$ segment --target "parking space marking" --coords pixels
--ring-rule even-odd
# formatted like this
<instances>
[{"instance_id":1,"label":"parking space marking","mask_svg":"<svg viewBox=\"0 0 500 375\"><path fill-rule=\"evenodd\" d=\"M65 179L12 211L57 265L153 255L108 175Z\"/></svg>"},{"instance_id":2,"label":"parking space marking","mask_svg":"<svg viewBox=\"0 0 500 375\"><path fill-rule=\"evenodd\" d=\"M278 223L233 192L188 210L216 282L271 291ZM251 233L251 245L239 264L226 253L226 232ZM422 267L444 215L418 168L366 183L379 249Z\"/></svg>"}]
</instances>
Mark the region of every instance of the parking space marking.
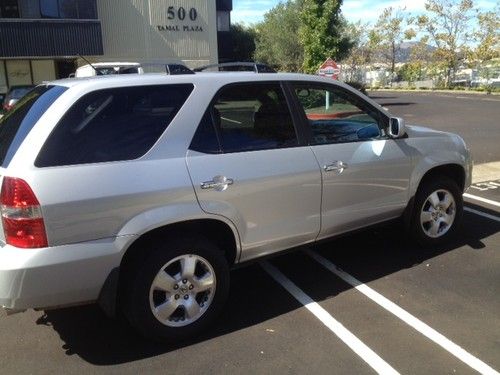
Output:
<instances>
[{"instance_id":1,"label":"parking space marking","mask_svg":"<svg viewBox=\"0 0 500 375\"><path fill-rule=\"evenodd\" d=\"M475 183L470 186L471 189L475 189L481 191L485 191L496 190L500 188L500 180L495 180L497 181L486 181Z\"/></svg>"},{"instance_id":2,"label":"parking space marking","mask_svg":"<svg viewBox=\"0 0 500 375\"><path fill-rule=\"evenodd\" d=\"M412 327L438 345L475 370L482 374L500 375L497 371L479 359L475 357L453 342L388 299L341 269L327 259L316 253L306 249L307 254L331 272L352 286L367 297Z\"/></svg>"},{"instance_id":3,"label":"parking space marking","mask_svg":"<svg viewBox=\"0 0 500 375\"><path fill-rule=\"evenodd\" d=\"M260 266L278 283L282 286L298 301L314 315L352 350L379 374L399 374L398 372L347 329L324 309L298 287L279 270L266 261L262 261Z\"/></svg>"},{"instance_id":4,"label":"parking space marking","mask_svg":"<svg viewBox=\"0 0 500 375\"><path fill-rule=\"evenodd\" d=\"M480 211L468 207L464 207L464 210L470 212L487 218L495 221L500 222L500 217Z\"/></svg>"},{"instance_id":5,"label":"parking space marking","mask_svg":"<svg viewBox=\"0 0 500 375\"><path fill-rule=\"evenodd\" d=\"M464 193L463 196L467 198L475 200L492 205L499 207L500 207L500 202L495 201L481 197L467 193Z\"/></svg>"}]
</instances>

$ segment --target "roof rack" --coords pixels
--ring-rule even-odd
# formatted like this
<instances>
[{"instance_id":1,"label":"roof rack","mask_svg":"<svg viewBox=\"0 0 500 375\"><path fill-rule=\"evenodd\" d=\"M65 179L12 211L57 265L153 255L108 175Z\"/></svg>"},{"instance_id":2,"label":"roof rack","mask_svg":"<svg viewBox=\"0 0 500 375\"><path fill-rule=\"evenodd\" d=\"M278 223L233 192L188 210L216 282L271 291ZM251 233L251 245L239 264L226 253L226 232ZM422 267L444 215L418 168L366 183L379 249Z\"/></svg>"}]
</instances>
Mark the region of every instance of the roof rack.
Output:
<instances>
[{"instance_id":1,"label":"roof rack","mask_svg":"<svg viewBox=\"0 0 500 375\"><path fill-rule=\"evenodd\" d=\"M231 62L227 63L211 64L194 69L194 72L200 72L211 69L217 68L217 71L253 71L256 73L277 73L274 69L267 65L262 63L250 62Z\"/></svg>"}]
</instances>

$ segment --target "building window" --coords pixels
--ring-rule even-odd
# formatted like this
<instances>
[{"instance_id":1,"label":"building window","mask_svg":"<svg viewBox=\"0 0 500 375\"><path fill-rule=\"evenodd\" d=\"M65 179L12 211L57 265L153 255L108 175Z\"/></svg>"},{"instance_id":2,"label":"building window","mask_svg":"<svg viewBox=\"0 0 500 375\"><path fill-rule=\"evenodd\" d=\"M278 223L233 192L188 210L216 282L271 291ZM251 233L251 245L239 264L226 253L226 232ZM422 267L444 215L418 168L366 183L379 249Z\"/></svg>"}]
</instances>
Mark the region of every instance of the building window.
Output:
<instances>
[{"instance_id":1,"label":"building window","mask_svg":"<svg viewBox=\"0 0 500 375\"><path fill-rule=\"evenodd\" d=\"M217 11L217 31L222 32L228 32L230 29L230 12L228 11Z\"/></svg>"},{"instance_id":2,"label":"building window","mask_svg":"<svg viewBox=\"0 0 500 375\"><path fill-rule=\"evenodd\" d=\"M18 1L16 0L0 0L0 18L18 18L20 17L19 12Z\"/></svg>"},{"instance_id":3,"label":"building window","mask_svg":"<svg viewBox=\"0 0 500 375\"><path fill-rule=\"evenodd\" d=\"M91 1L87 0L40 0L40 6L41 16L44 18L78 19L97 19L97 13L95 0Z\"/></svg>"},{"instance_id":4,"label":"building window","mask_svg":"<svg viewBox=\"0 0 500 375\"><path fill-rule=\"evenodd\" d=\"M59 18L58 0L41 0L40 2L40 6L41 16L45 18Z\"/></svg>"}]
</instances>

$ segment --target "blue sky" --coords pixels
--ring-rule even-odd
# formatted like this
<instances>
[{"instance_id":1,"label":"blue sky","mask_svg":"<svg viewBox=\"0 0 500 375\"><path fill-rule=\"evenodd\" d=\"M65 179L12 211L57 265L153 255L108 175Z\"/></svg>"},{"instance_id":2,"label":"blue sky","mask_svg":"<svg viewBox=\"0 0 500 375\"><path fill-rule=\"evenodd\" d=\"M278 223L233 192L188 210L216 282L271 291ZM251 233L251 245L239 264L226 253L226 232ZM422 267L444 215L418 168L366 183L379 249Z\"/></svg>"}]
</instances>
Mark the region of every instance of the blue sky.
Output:
<instances>
[{"instance_id":1,"label":"blue sky","mask_svg":"<svg viewBox=\"0 0 500 375\"><path fill-rule=\"evenodd\" d=\"M407 12L416 13L420 13L424 11L425 0L380 0L376 1L372 0L344 0L341 8L344 15L350 21L354 22L360 20L364 22L372 22L376 20L378 16L384 8L391 6L395 8L400 7L406 7ZM264 13L280 2L280 0L233 0L232 23L254 23L262 20ZM492 10L498 2L498 0L476 0L475 2L480 10Z\"/></svg>"}]
</instances>

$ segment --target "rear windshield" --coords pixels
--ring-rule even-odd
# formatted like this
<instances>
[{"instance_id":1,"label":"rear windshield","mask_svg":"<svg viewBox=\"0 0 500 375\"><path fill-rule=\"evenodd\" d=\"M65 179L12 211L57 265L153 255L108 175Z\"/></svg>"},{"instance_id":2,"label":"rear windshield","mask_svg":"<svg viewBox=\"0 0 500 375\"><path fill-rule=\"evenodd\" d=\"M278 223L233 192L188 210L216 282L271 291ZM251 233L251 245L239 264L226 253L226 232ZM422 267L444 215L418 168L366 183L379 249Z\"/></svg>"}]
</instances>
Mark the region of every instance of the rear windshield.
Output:
<instances>
[{"instance_id":1,"label":"rear windshield","mask_svg":"<svg viewBox=\"0 0 500 375\"><path fill-rule=\"evenodd\" d=\"M27 86L25 87L20 87L12 89L8 96L12 99L19 99L21 98L31 90L34 88L31 86Z\"/></svg>"},{"instance_id":2,"label":"rear windshield","mask_svg":"<svg viewBox=\"0 0 500 375\"><path fill-rule=\"evenodd\" d=\"M35 163L37 167L61 166L115 161L130 160L143 156L155 143L163 133L186 100L193 89L193 84L178 84L115 88L95 91L85 95L72 106L60 121L44 145Z\"/></svg>"},{"instance_id":3,"label":"rear windshield","mask_svg":"<svg viewBox=\"0 0 500 375\"><path fill-rule=\"evenodd\" d=\"M14 108L6 113L0 120L0 165L6 168L17 150L19 146L36 123L40 118L53 103L67 88L59 86L38 86L32 90L18 102Z\"/></svg>"}]
</instances>

